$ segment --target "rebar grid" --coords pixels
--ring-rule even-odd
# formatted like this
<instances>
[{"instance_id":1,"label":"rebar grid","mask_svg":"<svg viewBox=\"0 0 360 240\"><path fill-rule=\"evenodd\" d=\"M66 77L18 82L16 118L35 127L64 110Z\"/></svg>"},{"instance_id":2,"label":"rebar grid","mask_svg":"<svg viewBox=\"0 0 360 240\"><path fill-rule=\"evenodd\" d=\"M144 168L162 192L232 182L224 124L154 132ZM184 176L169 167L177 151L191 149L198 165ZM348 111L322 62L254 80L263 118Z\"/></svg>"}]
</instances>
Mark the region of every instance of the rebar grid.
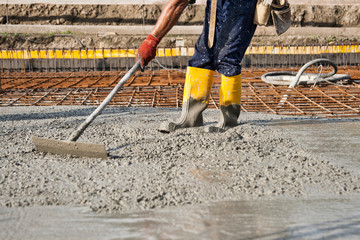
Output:
<instances>
[{"instance_id":1,"label":"rebar grid","mask_svg":"<svg viewBox=\"0 0 360 240\"><path fill-rule=\"evenodd\" d=\"M303 115L333 117L360 116L360 71L357 67L340 68L339 72L346 73L352 75L352 80L345 82L343 86L326 83L314 86L298 86L290 91L287 86L276 86L265 83L258 78L268 70L262 69L244 70L242 74L242 92L241 107L243 112L257 112L284 115ZM0 95L0 106L35 106L70 105L99 105L126 72L127 71L106 72L71 72L49 73L3 73L1 77L2 83ZM109 104L111 105L129 107L153 107L180 108L182 104L183 87L185 76L184 72L160 70L162 71L153 71L137 72L124 86ZM214 82L211 92L209 104L209 108L218 108L219 100L220 76L215 76ZM282 105L280 102L284 94L290 95Z\"/></svg>"}]
</instances>

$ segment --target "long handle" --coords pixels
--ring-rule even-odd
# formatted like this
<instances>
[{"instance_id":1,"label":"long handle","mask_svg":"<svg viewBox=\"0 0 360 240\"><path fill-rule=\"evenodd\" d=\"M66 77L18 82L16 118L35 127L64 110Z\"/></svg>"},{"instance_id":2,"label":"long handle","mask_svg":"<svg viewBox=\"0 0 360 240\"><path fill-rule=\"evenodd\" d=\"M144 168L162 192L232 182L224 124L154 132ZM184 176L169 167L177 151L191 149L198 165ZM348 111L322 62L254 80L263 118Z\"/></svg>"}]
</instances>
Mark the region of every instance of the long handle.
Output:
<instances>
[{"instance_id":1,"label":"long handle","mask_svg":"<svg viewBox=\"0 0 360 240\"><path fill-rule=\"evenodd\" d=\"M137 71L140 66L140 61L137 61L135 64L125 75L108 95L104 100L94 111L91 115L87 117L87 118L69 138L68 141L76 141L84 131L92 122L103 110L108 104L112 99L118 91L133 74Z\"/></svg>"},{"instance_id":2,"label":"long handle","mask_svg":"<svg viewBox=\"0 0 360 240\"><path fill-rule=\"evenodd\" d=\"M209 26L208 43L208 47L211 48L213 47L215 34L216 23L217 5L217 0L211 0L210 20Z\"/></svg>"}]
</instances>

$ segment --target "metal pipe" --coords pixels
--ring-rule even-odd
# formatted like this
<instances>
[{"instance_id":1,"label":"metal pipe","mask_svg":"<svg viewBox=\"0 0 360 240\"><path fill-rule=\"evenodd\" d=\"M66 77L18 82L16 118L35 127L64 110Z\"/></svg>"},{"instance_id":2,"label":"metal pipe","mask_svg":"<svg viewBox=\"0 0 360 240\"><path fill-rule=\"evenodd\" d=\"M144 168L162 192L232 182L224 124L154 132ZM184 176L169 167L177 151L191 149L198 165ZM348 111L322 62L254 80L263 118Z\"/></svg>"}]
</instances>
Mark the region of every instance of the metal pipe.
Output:
<instances>
[{"instance_id":1,"label":"metal pipe","mask_svg":"<svg viewBox=\"0 0 360 240\"><path fill-rule=\"evenodd\" d=\"M118 91L133 74L137 71L140 66L140 61L137 61L135 65L131 68L119 82L109 94L103 101L95 110L79 127L69 138L68 141L76 141L84 131L91 123L102 111L109 103Z\"/></svg>"}]
</instances>

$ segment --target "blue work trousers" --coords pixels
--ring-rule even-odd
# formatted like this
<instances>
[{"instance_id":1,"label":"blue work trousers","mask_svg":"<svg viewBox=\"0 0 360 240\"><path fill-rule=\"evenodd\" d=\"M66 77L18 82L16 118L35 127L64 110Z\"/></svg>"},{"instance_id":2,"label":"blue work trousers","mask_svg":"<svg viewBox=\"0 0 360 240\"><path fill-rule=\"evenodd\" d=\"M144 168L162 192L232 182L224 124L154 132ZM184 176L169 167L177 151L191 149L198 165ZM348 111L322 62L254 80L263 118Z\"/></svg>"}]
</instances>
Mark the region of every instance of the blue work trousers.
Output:
<instances>
[{"instance_id":1,"label":"blue work trousers","mask_svg":"<svg viewBox=\"0 0 360 240\"><path fill-rule=\"evenodd\" d=\"M207 0L206 10L203 31L195 45L195 52L193 56L189 61L188 66L218 71L220 73L226 76L233 76L241 74L241 66L240 64L248 46L254 34L256 27L253 23L253 18L257 0L217 0L217 8L216 27L214 41L214 46L211 48L208 47L208 43L210 16L210 12L211 0Z\"/></svg>"}]
</instances>

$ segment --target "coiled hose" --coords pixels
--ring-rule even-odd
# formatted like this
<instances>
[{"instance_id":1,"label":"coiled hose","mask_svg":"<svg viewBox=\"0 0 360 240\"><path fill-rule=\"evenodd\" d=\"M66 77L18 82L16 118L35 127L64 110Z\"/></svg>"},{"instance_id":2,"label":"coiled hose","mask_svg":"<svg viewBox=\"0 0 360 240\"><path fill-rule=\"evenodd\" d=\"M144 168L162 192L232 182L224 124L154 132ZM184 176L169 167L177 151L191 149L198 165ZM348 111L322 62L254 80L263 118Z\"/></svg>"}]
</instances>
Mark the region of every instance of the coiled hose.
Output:
<instances>
[{"instance_id":1,"label":"coiled hose","mask_svg":"<svg viewBox=\"0 0 360 240\"><path fill-rule=\"evenodd\" d=\"M286 71L269 72L261 76L262 81L270 84L279 85L288 85L290 89L298 85L302 85L315 84L319 82L335 82L340 80L351 79L350 75L342 74L336 74L337 70L338 70L336 64L332 61L328 59L323 58L317 59L310 61L304 65L302 67L298 72ZM306 69L313 65L319 63L324 63L328 64L333 68L332 72L328 73L321 73L316 74L312 73L304 73Z\"/></svg>"}]
</instances>

